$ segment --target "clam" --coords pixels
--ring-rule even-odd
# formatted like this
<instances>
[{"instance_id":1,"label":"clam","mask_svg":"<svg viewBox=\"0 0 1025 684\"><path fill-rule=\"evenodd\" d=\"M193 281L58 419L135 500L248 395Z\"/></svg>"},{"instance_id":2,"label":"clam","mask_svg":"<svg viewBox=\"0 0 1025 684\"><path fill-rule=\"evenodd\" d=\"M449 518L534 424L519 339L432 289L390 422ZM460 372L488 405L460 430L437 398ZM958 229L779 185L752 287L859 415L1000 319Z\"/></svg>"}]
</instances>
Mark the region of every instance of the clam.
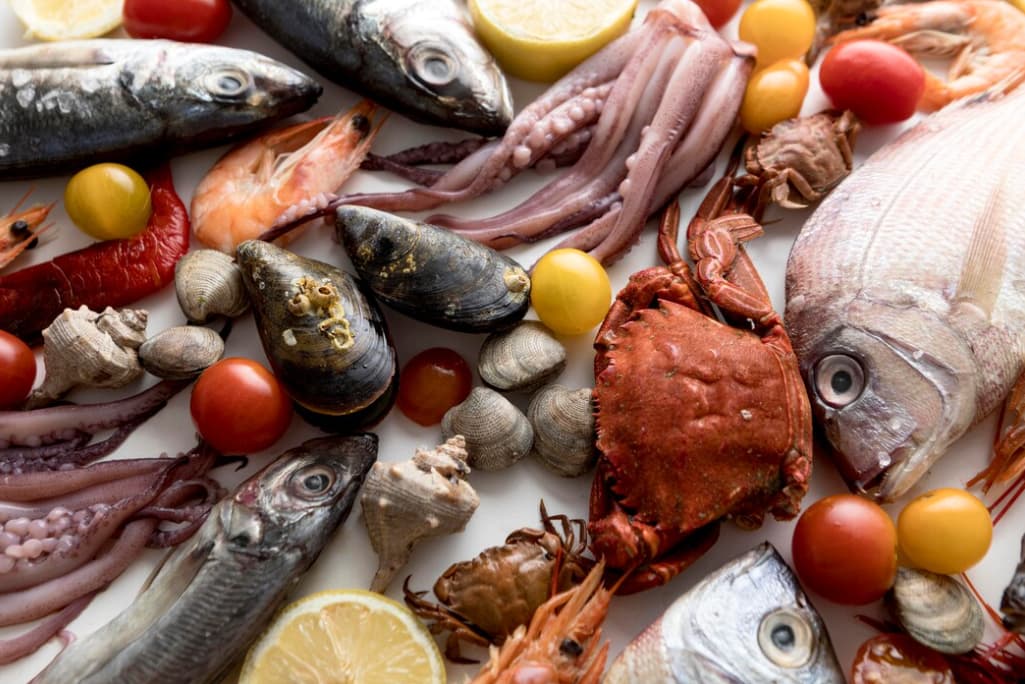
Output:
<instances>
[{"instance_id":1,"label":"clam","mask_svg":"<svg viewBox=\"0 0 1025 684\"><path fill-rule=\"evenodd\" d=\"M479 505L479 498L465 478L469 473L464 437L456 435L433 449L417 449L411 460L397 463L375 463L360 494L363 517L373 547L379 558L379 565L372 582L371 591L384 592L395 575L408 560L416 543L427 538L461 532Z\"/></svg>"},{"instance_id":2,"label":"clam","mask_svg":"<svg viewBox=\"0 0 1025 684\"><path fill-rule=\"evenodd\" d=\"M442 433L445 439L459 434L464 436L470 465L481 470L500 470L513 464L529 452L533 441L533 430L525 415L502 395L491 389L483 387L475 387L465 401L449 409L441 421Z\"/></svg>"},{"instance_id":3,"label":"clam","mask_svg":"<svg viewBox=\"0 0 1025 684\"><path fill-rule=\"evenodd\" d=\"M983 637L984 625L982 609L972 593L963 585L951 577L923 570L898 567L895 583L887 596L887 603L894 617L914 639L927 646L942 653L955 654L965 653L973 649Z\"/></svg>"},{"instance_id":4,"label":"clam","mask_svg":"<svg viewBox=\"0 0 1025 684\"><path fill-rule=\"evenodd\" d=\"M167 329L146 340L138 349L139 360L144 369L155 376L167 379L185 379L194 377L221 358L224 352L224 342L218 333L208 328L197 326L176 326Z\"/></svg>"},{"instance_id":5,"label":"clam","mask_svg":"<svg viewBox=\"0 0 1025 684\"><path fill-rule=\"evenodd\" d=\"M189 253L180 259L175 268L175 288L180 307L190 322L201 323L214 316L238 317L249 308L249 300L242 282L241 272L231 257L217 250L201 249Z\"/></svg>"},{"instance_id":6,"label":"clam","mask_svg":"<svg viewBox=\"0 0 1025 684\"><path fill-rule=\"evenodd\" d=\"M536 321L522 321L510 330L490 335L482 345L478 360L478 371L482 380L490 386L502 391L532 391L562 371L566 362L566 350L547 327Z\"/></svg>"},{"instance_id":7,"label":"clam","mask_svg":"<svg viewBox=\"0 0 1025 684\"><path fill-rule=\"evenodd\" d=\"M492 249L445 229L365 207L345 205L336 211L336 234L346 250L357 273L383 302L412 318L441 327L462 332L489 332L505 328L523 318L529 306L530 278L518 263Z\"/></svg>"},{"instance_id":8,"label":"clam","mask_svg":"<svg viewBox=\"0 0 1025 684\"><path fill-rule=\"evenodd\" d=\"M299 256L267 242L252 240L238 245L237 258L252 305L263 348L274 371L307 420L328 430L345 431L375 422L389 410L394 400L397 383L396 355L389 338L385 321L378 306L362 292L356 280L341 270L328 264Z\"/></svg>"},{"instance_id":9,"label":"clam","mask_svg":"<svg viewBox=\"0 0 1025 684\"><path fill-rule=\"evenodd\" d=\"M573 390L559 384L551 384L543 387L533 396L527 410L527 416L533 428L534 434L533 453L551 470L562 476L573 477L583 474L594 466L597 455L595 444L595 424L592 403L592 391L589 387Z\"/></svg>"}]
</instances>

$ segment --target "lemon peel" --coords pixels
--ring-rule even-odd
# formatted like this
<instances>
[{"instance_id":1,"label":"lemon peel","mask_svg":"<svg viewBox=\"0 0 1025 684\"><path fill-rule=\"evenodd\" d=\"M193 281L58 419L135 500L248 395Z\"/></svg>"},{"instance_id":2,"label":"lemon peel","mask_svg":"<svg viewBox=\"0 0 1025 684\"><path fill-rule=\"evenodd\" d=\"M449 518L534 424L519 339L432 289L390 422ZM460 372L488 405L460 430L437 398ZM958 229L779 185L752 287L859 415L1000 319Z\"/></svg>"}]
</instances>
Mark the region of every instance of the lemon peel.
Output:
<instances>
[{"instance_id":1,"label":"lemon peel","mask_svg":"<svg viewBox=\"0 0 1025 684\"><path fill-rule=\"evenodd\" d=\"M122 21L123 0L10 0L11 9L26 27L25 37L49 41L54 41L93 38L104 35L119 27Z\"/></svg>"}]
</instances>

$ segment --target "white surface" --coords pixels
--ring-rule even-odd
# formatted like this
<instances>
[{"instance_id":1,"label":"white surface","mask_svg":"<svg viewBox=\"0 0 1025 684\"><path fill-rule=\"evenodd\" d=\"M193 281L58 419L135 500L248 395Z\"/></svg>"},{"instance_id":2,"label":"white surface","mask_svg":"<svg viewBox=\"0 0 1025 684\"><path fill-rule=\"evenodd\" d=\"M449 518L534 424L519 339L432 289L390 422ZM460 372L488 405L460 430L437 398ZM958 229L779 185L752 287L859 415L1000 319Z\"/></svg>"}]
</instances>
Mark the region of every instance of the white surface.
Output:
<instances>
[{"instance_id":1,"label":"white surface","mask_svg":"<svg viewBox=\"0 0 1025 684\"><path fill-rule=\"evenodd\" d=\"M480 495L481 506L463 534L422 543L387 594L401 598L401 578L412 573L411 587L426 590L451 563L471 558L486 547L502 543L508 533L522 526L538 526L537 501L543 497L550 511L586 518L591 475L567 481L551 474L530 458L501 473L474 472L469 479ZM728 525L712 550L668 586L613 601L604 630L612 642L610 658L659 615L670 601L723 562L765 540L772 541L789 561L792 524L769 521L759 531L743 532ZM377 564L357 508L296 591L296 597L326 588L367 587ZM138 430L116 454L120 457L144 457L189 449L194 443L186 390ZM69 221L60 204L66 177L23 183L0 183L0 210L5 211L31 186L35 202L59 201L52 217L58 225L58 235L16 262L14 269L47 260L90 242ZM988 556L969 574L994 606L1014 570L1025 519L1023 504L998 527ZM995 422L992 417L959 442L909 496L940 486L959 487L987 462ZM784 217L749 247L778 309L783 307L783 273L789 247L806 213L773 210L768 218ZM69 627L79 637L97 629L130 604L163 552L148 551ZM451 346L473 363L482 337L445 332L386 311L401 363L428 346ZM856 649L873 632L853 619L855 612L882 616L881 605L870 605L855 611L813 597L829 628L841 665L848 671ZM419 427L394 410L378 427L381 461L408 459L416 446L432 446L440 440L440 429ZM386 153L439 138L461 139L462 133L416 125L393 114L375 144L375 152ZM221 44L255 49L308 71L294 56L262 34L237 12ZM488 199L444 209L479 217L513 205L539 185L543 176L530 172ZM558 382L576 387L593 385L591 334L562 340L569 350L569 362ZM268 452L256 455L245 473L218 471L214 475L229 488L282 451L319 433L296 416L287 435ZM198 181L224 148L174 159L173 168L177 190L187 204ZM653 228L649 225L640 244L608 271L617 292L631 273L656 263ZM150 334L184 321L171 287L135 305L150 310ZM318 225L293 245L297 253L347 265L342 249L330 240L328 230ZM0 682L25 682L59 652L54 639L33 656L0 669ZM250 315L240 319L228 343L227 354L265 361ZM805 504L846 489L830 463L818 460ZM350 106L358 100L352 93L325 82L325 94L310 114L325 115ZM7 5L0 2L0 47L23 45L20 26ZM400 185L388 175L358 172L349 182L345 190L383 189ZM864 131L857 145L859 159L896 133L896 127ZM513 92L518 108L533 99L544 87L513 81ZM826 107L813 73L813 89L804 106L807 114ZM525 264L531 264L546 248L546 244L510 252ZM683 216L691 216L705 190L686 190ZM113 391L75 394L77 400L104 401L115 398ZM461 681L476 668L449 666L450 681ZM21 629L0 629L0 638L20 633ZM654 2L643 0L637 21ZM120 392L119 397L137 391L142 384ZM523 407L527 397L513 397ZM895 517L901 506L890 507Z\"/></svg>"}]
</instances>

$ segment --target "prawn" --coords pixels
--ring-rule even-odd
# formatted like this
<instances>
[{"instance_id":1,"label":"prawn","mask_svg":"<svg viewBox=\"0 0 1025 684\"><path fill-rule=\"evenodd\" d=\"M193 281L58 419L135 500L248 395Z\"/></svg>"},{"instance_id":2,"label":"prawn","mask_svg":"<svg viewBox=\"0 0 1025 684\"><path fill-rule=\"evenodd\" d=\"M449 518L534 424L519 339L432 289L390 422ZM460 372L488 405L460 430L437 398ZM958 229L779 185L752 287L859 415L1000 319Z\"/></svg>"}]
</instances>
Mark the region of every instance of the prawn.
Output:
<instances>
[{"instance_id":1,"label":"prawn","mask_svg":"<svg viewBox=\"0 0 1025 684\"><path fill-rule=\"evenodd\" d=\"M347 112L274 130L233 148L216 163L197 186L191 205L191 214L196 237L208 246L233 255L236 246L245 240L258 238L289 210L318 206L334 198L333 194L361 164L383 121L372 122L377 106L365 99Z\"/></svg>"},{"instance_id":2,"label":"prawn","mask_svg":"<svg viewBox=\"0 0 1025 684\"><path fill-rule=\"evenodd\" d=\"M844 31L832 37L831 44L860 39L881 39L903 48L914 56L953 57L946 80L927 72L925 90L918 107L926 111L934 111L955 100L988 90L1025 68L1025 14L1003 0L932 0L928 2L885 6L867 15L869 24Z\"/></svg>"},{"instance_id":3,"label":"prawn","mask_svg":"<svg viewBox=\"0 0 1025 684\"><path fill-rule=\"evenodd\" d=\"M50 228L52 224L42 225L55 204L43 205L36 205L24 211L18 211L27 198L30 190L16 204L8 214L0 218L0 270L6 266L25 250L33 248L37 243L38 236Z\"/></svg>"}]
</instances>

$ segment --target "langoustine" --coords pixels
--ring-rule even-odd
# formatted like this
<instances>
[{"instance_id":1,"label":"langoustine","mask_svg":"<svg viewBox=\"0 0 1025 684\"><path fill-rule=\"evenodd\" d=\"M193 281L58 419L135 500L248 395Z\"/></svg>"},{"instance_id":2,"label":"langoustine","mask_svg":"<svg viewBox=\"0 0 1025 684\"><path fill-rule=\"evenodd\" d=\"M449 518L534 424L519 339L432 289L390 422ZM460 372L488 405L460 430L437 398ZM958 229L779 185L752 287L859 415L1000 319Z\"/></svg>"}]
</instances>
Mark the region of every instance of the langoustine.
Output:
<instances>
[{"instance_id":1,"label":"langoustine","mask_svg":"<svg viewBox=\"0 0 1025 684\"><path fill-rule=\"evenodd\" d=\"M48 230L50 226L44 222L55 204L33 206L23 211L19 210L22 203L27 199L28 193L4 216L0 218L0 271L24 251L33 247L38 243L38 238L44 231Z\"/></svg>"}]
</instances>

